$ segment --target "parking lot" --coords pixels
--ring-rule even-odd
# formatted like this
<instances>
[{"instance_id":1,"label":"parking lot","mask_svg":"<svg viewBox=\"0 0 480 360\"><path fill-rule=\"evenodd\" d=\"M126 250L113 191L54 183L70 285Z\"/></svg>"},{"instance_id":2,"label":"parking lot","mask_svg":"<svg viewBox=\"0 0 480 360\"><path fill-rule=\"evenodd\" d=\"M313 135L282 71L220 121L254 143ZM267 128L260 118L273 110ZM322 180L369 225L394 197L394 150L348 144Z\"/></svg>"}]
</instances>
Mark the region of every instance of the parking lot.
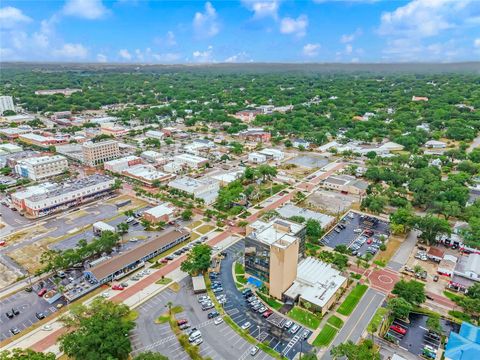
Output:
<instances>
[{"instance_id":1,"label":"parking lot","mask_svg":"<svg viewBox=\"0 0 480 360\"><path fill-rule=\"evenodd\" d=\"M248 330L250 334L262 342L268 343L269 346L286 357L292 360L301 350L305 353L310 351L311 347L305 340L302 335L306 328L299 326L295 334L291 334L285 327L279 328L264 318L261 314L247 306L247 302L235 286L231 269L232 265L236 258L242 259L244 251L244 242L242 240L226 249L227 257L222 261L221 268L221 273L218 279L221 281L224 291L229 301L224 306L225 310L240 327L248 321L251 325ZM284 318L283 325L289 320ZM275 316L282 317L276 313Z\"/></svg>"},{"instance_id":2,"label":"parking lot","mask_svg":"<svg viewBox=\"0 0 480 360\"><path fill-rule=\"evenodd\" d=\"M390 234L388 223L377 218L367 216L351 211L346 214L334 228L321 239L321 243L330 247L334 248L339 245L345 245L351 249L353 255L362 256L369 252L373 255L377 252L380 245L382 236L385 242Z\"/></svg>"},{"instance_id":3,"label":"parking lot","mask_svg":"<svg viewBox=\"0 0 480 360\"><path fill-rule=\"evenodd\" d=\"M392 325L395 326L399 326L407 331L404 335L392 330L390 330L386 333L393 338L397 342L399 346L413 354L418 356L423 354L425 348L437 351L440 345L440 341L438 337L430 334L425 323L429 317L421 314L412 313L409 317L410 323L397 319L395 319ZM443 327L445 335L449 335L450 331L458 331L459 325L442 319L441 323Z\"/></svg>"},{"instance_id":4,"label":"parking lot","mask_svg":"<svg viewBox=\"0 0 480 360\"><path fill-rule=\"evenodd\" d=\"M56 311L57 311L57 304L65 304L64 300L59 300L52 304L50 304L43 298L38 296L36 291L41 289L37 286L29 293L23 290L16 293L4 299L0 300L0 307L1 311L0 316L0 342L14 335L10 330L16 328L21 332L40 320L34 315L37 313L42 313L46 317ZM12 308L20 312L12 318L8 318L6 314L8 312L12 312ZM54 285L46 283L44 286L51 287Z\"/></svg>"}]
</instances>

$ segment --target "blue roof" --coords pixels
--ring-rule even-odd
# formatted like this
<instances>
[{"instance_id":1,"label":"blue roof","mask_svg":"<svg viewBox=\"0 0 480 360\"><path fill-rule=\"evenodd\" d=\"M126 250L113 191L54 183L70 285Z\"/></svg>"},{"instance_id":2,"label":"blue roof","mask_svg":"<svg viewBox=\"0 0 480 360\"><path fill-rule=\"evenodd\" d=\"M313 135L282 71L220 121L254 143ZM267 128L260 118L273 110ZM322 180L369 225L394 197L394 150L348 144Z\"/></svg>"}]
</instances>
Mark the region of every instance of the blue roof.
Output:
<instances>
[{"instance_id":1,"label":"blue roof","mask_svg":"<svg viewBox=\"0 0 480 360\"><path fill-rule=\"evenodd\" d=\"M468 323L463 322L459 334L451 332L449 338L446 348L445 355L446 358L454 360L476 360L480 358L480 328Z\"/></svg>"},{"instance_id":2,"label":"blue roof","mask_svg":"<svg viewBox=\"0 0 480 360\"><path fill-rule=\"evenodd\" d=\"M247 281L249 283L253 285L258 288L260 288L262 285L262 281L259 280L253 277L249 277Z\"/></svg>"}]
</instances>

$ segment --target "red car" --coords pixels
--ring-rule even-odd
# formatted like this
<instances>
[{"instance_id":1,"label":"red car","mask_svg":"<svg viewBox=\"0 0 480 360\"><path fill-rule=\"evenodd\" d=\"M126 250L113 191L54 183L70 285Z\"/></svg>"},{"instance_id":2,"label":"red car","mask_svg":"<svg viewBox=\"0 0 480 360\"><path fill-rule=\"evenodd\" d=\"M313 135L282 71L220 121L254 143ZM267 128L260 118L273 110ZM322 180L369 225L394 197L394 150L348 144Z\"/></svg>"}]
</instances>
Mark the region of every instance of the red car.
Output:
<instances>
[{"instance_id":1,"label":"red car","mask_svg":"<svg viewBox=\"0 0 480 360\"><path fill-rule=\"evenodd\" d=\"M169 260L165 258L161 260L161 263L165 263L164 264L168 263Z\"/></svg>"},{"instance_id":2,"label":"red car","mask_svg":"<svg viewBox=\"0 0 480 360\"><path fill-rule=\"evenodd\" d=\"M124 287L120 285L113 285L112 288L112 290L124 290Z\"/></svg>"},{"instance_id":3,"label":"red car","mask_svg":"<svg viewBox=\"0 0 480 360\"><path fill-rule=\"evenodd\" d=\"M47 291L47 290L48 289L44 288L40 290L37 294L39 297L43 297Z\"/></svg>"},{"instance_id":4,"label":"red car","mask_svg":"<svg viewBox=\"0 0 480 360\"><path fill-rule=\"evenodd\" d=\"M264 318L267 318L272 315L273 311L272 310L268 310L264 312L263 315Z\"/></svg>"},{"instance_id":5,"label":"red car","mask_svg":"<svg viewBox=\"0 0 480 360\"><path fill-rule=\"evenodd\" d=\"M404 335L408 332L407 331L406 329L401 327L397 325L394 325L390 326L390 329L402 335Z\"/></svg>"},{"instance_id":6,"label":"red car","mask_svg":"<svg viewBox=\"0 0 480 360\"><path fill-rule=\"evenodd\" d=\"M188 320L186 319L180 319L178 320L177 321L177 325L180 326L184 324L187 324L188 322Z\"/></svg>"},{"instance_id":7,"label":"red car","mask_svg":"<svg viewBox=\"0 0 480 360\"><path fill-rule=\"evenodd\" d=\"M373 240L370 238L367 240L367 244L371 244Z\"/></svg>"},{"instance_id":8,"label":"red car","mask_svg":"<svg viewBox=\"0 0 480 360\"><path fill-rule=\"evenodd\" d=\"M0 242L0 246L5 246L6 245L6 241L2 240Z\"/></svg>"}]
</instances>

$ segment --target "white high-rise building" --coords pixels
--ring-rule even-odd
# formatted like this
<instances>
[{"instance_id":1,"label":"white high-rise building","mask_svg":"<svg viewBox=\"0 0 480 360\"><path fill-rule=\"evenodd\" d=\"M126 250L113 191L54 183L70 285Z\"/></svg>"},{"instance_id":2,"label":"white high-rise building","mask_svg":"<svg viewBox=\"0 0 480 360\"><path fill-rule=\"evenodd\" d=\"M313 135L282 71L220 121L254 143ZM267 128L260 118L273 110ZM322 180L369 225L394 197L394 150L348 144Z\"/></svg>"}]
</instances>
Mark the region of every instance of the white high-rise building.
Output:
<instances>
[{"instance_id":1,"label":"white high-rise building","mask_svg":"<svg viewBox=\"0 0 480 360\"><path fill-rule=\"evenodd\" d=\"M13 102L13 98L10 96L0 96L0 115L2 115L4 111L8 110L15 111L14 103Z\"/></svg>"}]
</instances>

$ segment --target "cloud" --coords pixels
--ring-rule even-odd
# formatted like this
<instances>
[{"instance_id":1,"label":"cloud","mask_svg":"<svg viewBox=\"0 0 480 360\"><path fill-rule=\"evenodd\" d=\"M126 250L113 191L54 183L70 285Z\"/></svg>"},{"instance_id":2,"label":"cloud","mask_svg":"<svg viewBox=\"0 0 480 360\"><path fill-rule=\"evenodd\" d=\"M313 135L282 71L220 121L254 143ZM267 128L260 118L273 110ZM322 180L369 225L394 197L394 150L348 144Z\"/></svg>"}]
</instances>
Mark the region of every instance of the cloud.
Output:
<instances>
[{"instance_id":1,"label":"cloud","mask_svg":"<svg viewBox=\"0 0 480 360\"><path fill-rule=\"evenodd\" d=\"M461 47L455 40L451 40L444 42L438 42L427 44L423 44L421 40L413 40L410 38L402 38L388 41L387 48L382 51L383 55L383 59L398 61L442 61L442 62L466 59L471 53L470 49L467 50Z\"/></svg>"},{"instance_id":2,"label":"cloud","mask_svg":"<svg viewBox=\"0 0 480 360\"><path fill-rule=\"evenodd\" d=\"M477 1L473 0L455 1L457 0L413 0L391 12L382 13L380 26L378 31L381 35L390 36L396 36L416 38L426 38L435 36L444 31L449 30L475 22L478 15Z\"/></svg>"},{"instance_id":3,"label":"cloud","mask_svg":"<svg viewBox=\"0 0 480 360\"><path fill-rule=\"evenodd\" d=\"M131 60L132 58L132 56L130 52L126 49L121 49L118 53L120 57L124 60Z\"/></svg>"},{"instance_id":4,"label":"cloud","mask_svg":"<svg viewBox=\"0 0 480 360\"><path fill-rule=\"evenodd\" d=\"M280 26L280 32L284 34L294 34L299 37L306 35L306 30L308 26L308 17L305 15L301 15L295 19L288 17L282 19Z\"/></svg>"},{"instance_id":5,"label":"cloud","mask_svg":"<svg viewBox=\"0 0 480 360\"><path fill-rule=\"evenodd\" d=\"M205 12L196 12L193 21L193 26L197 36L202 37L212 37L219 33L219 25L217 21L217 14L215 9L210 2L205 2Z\"/></svg>"},{"instance_id":6,"label":"cloud","mask_svg":"<svg viewBox=\"0 0 480 360\"><path fill-rule=\"evenodd\" d=\"M65 43L61 48L53 50L52 54L54 57L70 59L82 59L86 58L88 54L88 50L81 44Z\"/></svg>"},{"instance_id":7,"label":"cloud","mask_svg":"<svg viewBox=\"0 0 480 360\"><path fill-rule=\"evenodd\" d=\"M181 57L182 56L178 53L166 53L162 54L152 54L153 59L158 62L163 63L170 63L178 61Z\"/></svg>"},{"instance_id":8,"label":"cloud","mask_svg":"<svg viewBox=\"0 0 480 360\"><path fill-rule=\"evenodd\" d=\"M354 33L348 34L343 34L340 39L341 43L350 43L352 42L363 33L362 29L358 28Z\"/></svg>"},{"instance_id":9,"label":"cloud","mask_svg":"<svg viewBox=\"0 0 480 360\"><path fill-rule=\"evenodd\" d=\"M100 63L106 63L108 60L107 56L103 54L99 53L98 55L97 53L97 61Z\"/></svg>"},{"instance_id":10,"label":"cloud","mask_svg":"<svg viewBox=\"0 0 480 360\"><path fill-rule=\"evenodd\" d=\"M313 57L317 56L321 47L320 44L316 43L315 44L309 43L303 46L303 55L309 57Z\"/></svg>"},{"instance_id":11,"label":"cloud","mask_svg":"<svg viewBox=\"0 0 480 360\"><path fill-rule=\"evenodd\" d=\"M474 45L476 48L480 48L480 38L478 38L474 40Z\"/></svg>"},{"instance_id":12,"label":"cloud","mask_svg":"<svg viewBox=\"0 0 480 360\"><path fill-rule=\"evenodd\" d=\"M347 44L345 48L346 55L347 54L351 54L353 51L353 46L351 44Z\"/></svg>"},{"instance_id":13,"label":"cloud","mask_svg":"<svg viewBox=\"0 0 480 360\"><path fill-rule=\"evenodd\" d=\"M249 55L245 52L240 52L236 54L231 56L224 60L225 63L241 63L250 62L252 61Z\"/></svg>"},{"instance_id":14,"label":"cloud","mask_svg":"<svg viewBox=\"0 0 480 360\"><path fill-rule=\"evenodd\" d=\"M253 0L242 0L242 3L246 8L254 13L254 18L259 19L267 17L271 17L275 19L279 18L278 17L278 13L280 1L276 0L257 1Z\"/></svg>"},{"instance_id":15,"label":"cloud","mask_svg":"<svg viewBox=\"0 0 480 360\"><path fill-rule=\"evenodd\" d=\"M177 44L176 40L175 35L172 31L168 31L167 33L166 40L166 44L169 46L175 46Z\"/></svg>"},{"instance_id":16,"label":"cloud","mask_svg":"<svg viewBox=\"0 0 480 360\"><path fill-rule=\"evenodd\" d=\"M63 8L63 14L76 17L92 20L98 19L104 17L108 13L108 9L104 6L101 0L68 0Z\"/></svg>"},{"instance_id":17,"label":"cloud","mask_svg":"<svg viewBox=\"0 0 480 360\"><path fill-rule=\"evenodd\" d=\"M201 63L206 63L213 62L212 55L213 51L213 47L211 46L210 46L204 51L198 51L200 50L195 51L192 53L194 61Z\"/></svg>"},{"instance_id":18,"label":"cloud","mask_svg":"<svg viewBox=\"0 0 480 360\"><path fill-rule=\"evenodd\" d=\"M14 7L8 6L6 7L0 8L0 28L5 29L11 29L16 27L21 24L31 23L32 19L24 14L20 9Z\"/></svg>"}]
</instances>

